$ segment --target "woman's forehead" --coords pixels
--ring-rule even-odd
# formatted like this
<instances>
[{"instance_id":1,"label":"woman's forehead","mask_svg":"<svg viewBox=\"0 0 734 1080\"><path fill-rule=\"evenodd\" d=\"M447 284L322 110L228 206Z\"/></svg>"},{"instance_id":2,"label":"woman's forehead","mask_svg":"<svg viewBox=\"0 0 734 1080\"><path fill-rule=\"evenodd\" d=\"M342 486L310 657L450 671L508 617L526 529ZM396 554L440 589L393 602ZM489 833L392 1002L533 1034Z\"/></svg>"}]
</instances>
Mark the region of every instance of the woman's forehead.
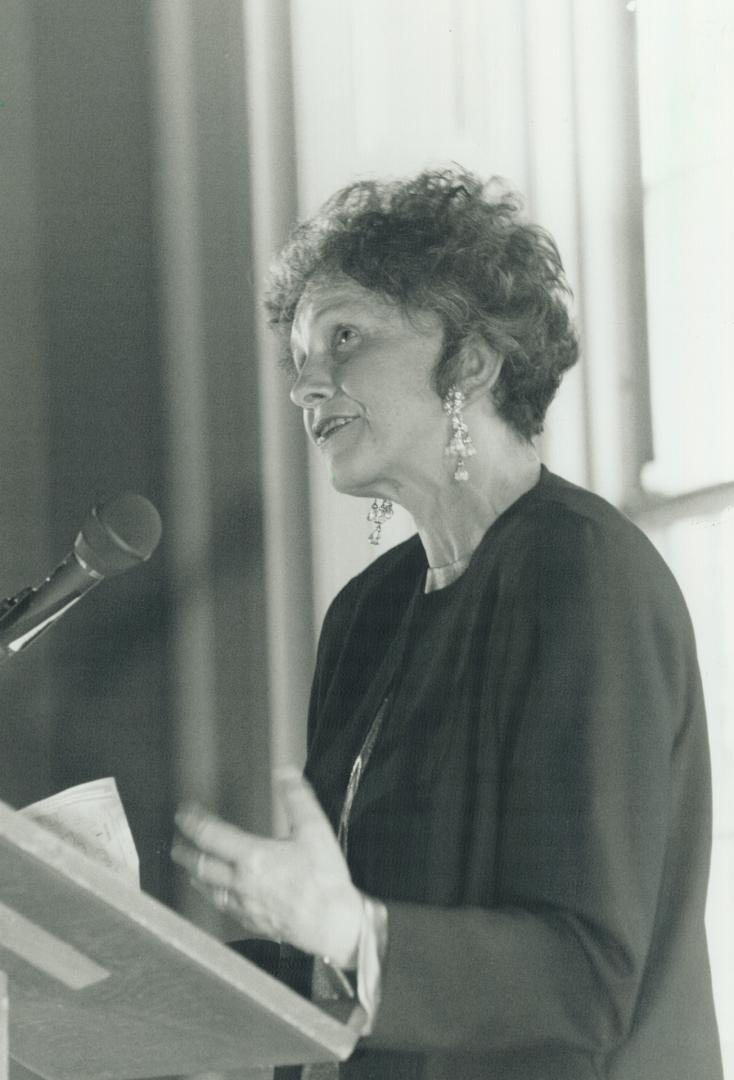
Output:
<instances>
[{"instance_id":1,"label":"woman's forehead","mask_svg":"<svg viewBox=\"0 0 734 1080\"><path fill-rule=\"evenodd\" d=\"M344 317L355 318L373 318L382 322L407 324L416 332L431 333L441 322L437 314L429 310L406 311L395 301L358 283L344 274L332 274L309 279L296 307L293 323L293 331L296 336L323 319Z\"/></svg>"},{"instance_id":2,"label":"woman's forehead","mask_svg":"<svg viewBox=\"0 0 734 1080\"><path fill-rule=\"evenodd\" d=\"M377 313L397 310L395 306L375 292L359 284L345 275L336 274L309 279L306 285L296 307L294 322L303 320L306 316L309 321L331 312L332 310L345 307Z\"/></svg>"}]
</instances>

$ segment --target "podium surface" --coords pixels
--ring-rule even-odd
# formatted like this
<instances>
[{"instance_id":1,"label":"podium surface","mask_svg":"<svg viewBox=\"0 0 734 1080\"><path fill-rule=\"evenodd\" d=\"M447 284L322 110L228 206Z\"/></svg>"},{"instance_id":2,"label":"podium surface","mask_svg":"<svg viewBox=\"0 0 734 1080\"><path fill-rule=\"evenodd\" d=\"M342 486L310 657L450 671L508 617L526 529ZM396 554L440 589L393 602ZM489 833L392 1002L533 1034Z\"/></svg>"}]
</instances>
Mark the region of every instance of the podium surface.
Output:
<instances>
[{"instance_id":1,"label":"podium surface","mask_svg":"<svg viewBox=\"0 0 734 1080\"><path fill-rule=\"evenodd\" d=\"M343 1059L351 1053L358 1035L351 1027L336 1020L151 897L132 888L45 829L0 802L0 969L8 978L10 1054L19 1063L48 1080L127 1080Z\"/></svg>"}]
</instances>

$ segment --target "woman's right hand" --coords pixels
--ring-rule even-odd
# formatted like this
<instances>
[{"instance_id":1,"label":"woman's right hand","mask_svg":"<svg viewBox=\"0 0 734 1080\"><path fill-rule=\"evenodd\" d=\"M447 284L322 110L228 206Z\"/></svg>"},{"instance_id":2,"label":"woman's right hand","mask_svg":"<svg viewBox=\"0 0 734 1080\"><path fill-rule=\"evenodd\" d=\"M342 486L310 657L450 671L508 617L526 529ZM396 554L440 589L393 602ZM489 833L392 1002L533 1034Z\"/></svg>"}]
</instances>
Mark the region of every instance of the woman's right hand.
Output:
<instances>
[{"instance_id":1,"label":"woman's right hand","mask_svg":"<svg viewBox=\"0 0 734 1080\"><path fill-rule=\"evenodd\" d=\"M188 871L196 885L220 908L240 922L244 929L264 937L284 941L308 953L325 957L342 969L354 968L363 914L363 898L352 883L344 856L329 822L308 782L294 768L280 772L277 782L290 824L290 835L284 840L257 836L240 829L194 805L183 807L175 817L179 833L172 849L172 859Z\"/></svg>"}]
</instances>

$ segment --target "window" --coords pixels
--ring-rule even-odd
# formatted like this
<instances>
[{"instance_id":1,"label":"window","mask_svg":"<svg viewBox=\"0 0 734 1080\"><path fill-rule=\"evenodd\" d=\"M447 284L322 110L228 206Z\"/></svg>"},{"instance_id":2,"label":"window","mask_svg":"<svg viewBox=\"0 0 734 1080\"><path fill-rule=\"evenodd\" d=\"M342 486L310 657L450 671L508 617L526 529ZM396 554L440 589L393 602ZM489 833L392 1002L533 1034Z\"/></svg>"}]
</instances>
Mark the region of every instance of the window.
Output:
<instances>
[{"instance_id":1,"label":"window","mask_svg":"<svg viewBox=\"0 0 734 1080\"><path fill-rule=\"evenodd\" d=\"M639 0L637 10L642 172L643 176L651 404L655 459L645 472L645 484L652 489L666 494L734 481L734 425L730 418L734 392L734 217L731 194L734 162L734 128L726 107L734 102L734 19L730 0L675 0L671 10L670 0Z\"/></svg>"},{"instance_id":2,"label":"window","mask_svg":"<svg viewBox=\"0 0 734 1080\"><path fill-rule=\"evenodd\" d=\"M644 467L641 480L649 501L635 516L667 559L687 598L695 626L708 709L714 785L714 849L707 920L726 1075L734 1075L734 677L734 401L734 215L731 196L734 165L734 132L729 113L734 100L734 14L729 0L638 0L636 7L651 424L653 460Z\"/></svg>"}]
</instances>

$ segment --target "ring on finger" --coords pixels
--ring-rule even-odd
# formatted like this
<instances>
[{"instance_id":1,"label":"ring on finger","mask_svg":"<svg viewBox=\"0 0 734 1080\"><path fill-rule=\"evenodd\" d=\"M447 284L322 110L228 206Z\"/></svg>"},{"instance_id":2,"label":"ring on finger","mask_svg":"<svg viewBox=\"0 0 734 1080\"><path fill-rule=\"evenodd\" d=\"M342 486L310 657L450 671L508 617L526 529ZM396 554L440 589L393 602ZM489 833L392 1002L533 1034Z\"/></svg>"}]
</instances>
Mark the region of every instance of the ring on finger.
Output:
<instances>
[{"instance_id":1,"label":"ring on finger","mask_svg":"<svg viewBox=\"0 0 734 1080\"><path fill-rule=\"evenodd\" d=\"M213 896L215 906L221 910L225 910L229 907L230 899L230 890L224 886L220 886L215 888Z\"/></svg>"}]
</instances>

